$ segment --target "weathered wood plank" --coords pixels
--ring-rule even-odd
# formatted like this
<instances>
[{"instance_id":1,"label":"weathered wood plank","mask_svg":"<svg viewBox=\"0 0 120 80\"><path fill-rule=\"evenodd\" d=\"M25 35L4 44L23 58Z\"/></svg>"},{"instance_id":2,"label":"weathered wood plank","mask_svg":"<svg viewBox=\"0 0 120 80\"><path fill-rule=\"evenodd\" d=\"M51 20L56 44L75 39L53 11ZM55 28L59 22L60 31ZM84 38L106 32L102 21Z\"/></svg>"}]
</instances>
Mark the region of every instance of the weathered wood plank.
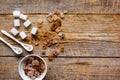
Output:
<instances>
[{"instance_id":1,"label":"weathered wood plank","mask_svg":"<svg viewBox=\"0 0 120 80\"><path fill-rule=\"evenodd\" d=\"M119 33L120 29L119 25L120 23L120 15L66 15L64 20L62 20L62 24L64 25L62 25L64 29L64 32L74 32L89 33L115 33L113 32ZM14 17L11 15L0 15L0 29L4 29L8 31L9 30L13 27L13 21ZM32 26L31 25L30 29L27 30L30 30L31 28L31 27L35 26L37 26L37 20L40 18L44 21L43 26L41 29L44 30L48 30L50 29L50 25L52 24L48 23L47 18L46 20L47 15L27 15L29 16L29 20L32 21ZM26 30L23 26L22 22L23 23L22 21L21 24L21 28L20 26L19 30Z\"/></svg>"},{"instance_id":2,"label":"weathered wood plank","mask_svg":"<svg viewBox=\"0 0 120 80\"><path fill-rule=\"evenodd\" d=\"M65 19L61 22L63 22L64 33L65 32L67 36L66 35L66 39L81 40L98 40L118 42L120 41L119 38L120 40L120 28L119 26L120 22L119 18L120 16L118 15L66 15ZM42 28L40 29L43 30L48 30L50 29L50 25L51 25L46 19L46 15L28 15L30 16L29 19L33 22L31 27L27 30L26 30L22 24L21 23L21 27L17 30L21 31L23 30L28 31L30 31L33 26L37 26L37 22L38 18L39 18L43 19L44 23ZM0 24L1 22L0 27L0 29L5 29L3 30L9 31L13 26L13 17L10 15L0 15L0 21L1 19ZM0 35L2 36L1 33Z\"/></svg>"},{"instance_id":3,"label":"weathered wood plank","mask_svg":"<svg viewBox=\"0 0 120 80\"><path fill-rule=\"evenodd\" d=\"M66 47L65 48L65 52L64 53L60 53L58 57L120 57L120 53L119 55L120 49L120 43L109 42L97 41L83 41L79 42L75 41L76 42L63 42L59 45L62 46ZM0 56L17 56L11 51L13 50L9 50L11 49L5 45L1 43L0 50ZM34 52L36 54L38 54L42 56L47 56L50 52L52 49L58 49L61 47L53 47L47 48L46 53L46 55L42 55L41 53L41 49L38 45L38 47L34 47L33 53ZM24 56L29 54L31 54L23 50L23 54L20 56ZM17 46L19 45L13 44Z\"/></svg>"},{"instance_id":4,"label":"weathered wood plank","mask_svg":"<svg viewBox=\"0 0 120 80\"><path fill-rule=\"evenodd\" d=\"M60 41L61 45L64 45L66 49L65 53L59 55L62 56L90 56L107 57L120 57L119 50L120 52L120 26L119 28L120 20L119 21L120 17L119 15L66 15L64 20L62 21L63 23L64 33L65 31L66 36L65 40ZM44 23L43 24L42 30L49 30L50 26L50 24L46 19L46 15L29 15L29 19L33 22L31 27L30 28L30 29L26 30L23 26L23 25L17 30L21 31L24 30L29 32L30 30L32 26L37 26L36 23L36 22L38 19L39 18L43 19ZM0 29L5 29L3 30L9 31L13 26L13 17L10 15L0 15ZM4 45L0 43L1 45L1 52L0 56L14 56L13 52ZM14 45L16 45L16 43L12 41L0 33L1 38L2 37L9 42ZM39 47L36 47L35 49L35 53L39 53L40 52ZM29 53L24 52L23 56ZM20 38L17 39L21 40ZM75 47L72 47L73 46Z\"/></svg>"},{"instance_id":5,"label":"weathered wood plank","mask_svg":"<svg viewBox=\"0 0 120 80\"><path fill-rule=\"evenodd\" d=\"M9 0L11 1L7 0L0 0L0 12L1 14L5 14L12 13L12 11L18 9L16 10L20 10L25 13L47 13L55 9L55 8L62 9L60 10L66 9L71 13L99 13L97 14L105 13L109 13L107 14L114 13L120 13L120 8L119 10L120 2L119 0L33 0L35 1L31 0Z\"/></svg>"},{"instance_id":6,"label":"weathered wood plank","mask_svg":"<svg viewBox=\"0 0 120 80\"><path fill-rule=\"evenodd\" d=\"M50 62L45 58L46 62L47 60L48 68L48 72L46 77L45 80L88 80L86 79L93 80L109 80L107 79L112 80L120 79L120 62L119 58L56 58L51 62ZM18 67L18 63L21 58L13 57L0 57L0 79L3 80L21 80L20 76L19 78Z\"/></svg>"}]
</instances>

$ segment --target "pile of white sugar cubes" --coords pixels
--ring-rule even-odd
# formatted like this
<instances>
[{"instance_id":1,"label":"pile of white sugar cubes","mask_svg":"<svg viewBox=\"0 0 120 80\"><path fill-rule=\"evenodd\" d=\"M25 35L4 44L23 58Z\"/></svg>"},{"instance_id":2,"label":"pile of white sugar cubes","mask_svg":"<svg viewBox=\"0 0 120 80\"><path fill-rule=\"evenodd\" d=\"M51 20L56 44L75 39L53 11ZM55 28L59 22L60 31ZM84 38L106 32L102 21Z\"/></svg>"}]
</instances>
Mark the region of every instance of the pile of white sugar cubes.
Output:
<instances>
[{"instance_id":1,"label":"pile of white sugar cubes","mask_svg":"<svg viewBox=\"0 0 120 80\"><path fill-rule=\"evenodd\" d=\"M25 32L23 31L19 32L17 29L20 25L20 20L23 20L25 22L23 24L25 28L28 28L31 24L32 23L29 19L28 21L28 16L24 14L19 11L15 10L17 11L13 11L14 21L14 27L9 31L15 36L19 34L20 37L24 40L27 36ZM33 27L31 31L32 36L33 35L37 35L36 34L38 30L38 28L34 27Z\"/></svg>"}]
</instances>

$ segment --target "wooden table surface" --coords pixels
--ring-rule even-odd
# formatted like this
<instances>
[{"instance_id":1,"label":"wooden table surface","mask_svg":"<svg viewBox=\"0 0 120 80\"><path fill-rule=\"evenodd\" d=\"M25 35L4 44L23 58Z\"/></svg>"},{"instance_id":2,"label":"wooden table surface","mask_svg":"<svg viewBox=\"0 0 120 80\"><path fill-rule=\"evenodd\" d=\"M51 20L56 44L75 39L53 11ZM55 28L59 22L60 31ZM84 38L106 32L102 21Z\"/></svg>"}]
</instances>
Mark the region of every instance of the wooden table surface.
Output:
<instances>
[{"instance_id":1,"label":"wooden table surface","mask_svg":"<svg viewBox=\"0 0 120 80\"><path fill-rule=\"evenodd\" d=\"M60 54L59 56L52 61L48 61L46 56L41 55L40 52L40 47L38 46L39 47L34 46L34 54L38 54L42 56L46 61L48 66L48 71L45 80L119 80L120 78L120 14L119 16L120 11L119 6L120 8L120 1L118 0L0 0L0 28L9 32L9 31L13 26L13 21L14 19L12 15L12 11L15 10L19 10L29 16L29 20L32 21L32 26L36 26L36 22L39 18L43 19L44 23L42 29L43 30L49 29L50 25L47 21L46 17L49 12L55 10L53 9L57 8L61 10L65 9L69 11L69 12L66 16L65 14L65 18L62 22L65 29L66 39L60 41L60 45L66 46L65 47L65 52ZM22 57L23 57L29 54L28 52L24 51L23 50L23 55L19 56L17 56L10 50L11 49L1 42L0 43L0 80L22 80L18 72L18 64ZM6 37L0 33L0 36L12 44L18 46L15 42ZM22 25L20 29L19 28L20 31L25 30ZM28 29L29 33L30 29Z\"/></svg>"}]
</instances>

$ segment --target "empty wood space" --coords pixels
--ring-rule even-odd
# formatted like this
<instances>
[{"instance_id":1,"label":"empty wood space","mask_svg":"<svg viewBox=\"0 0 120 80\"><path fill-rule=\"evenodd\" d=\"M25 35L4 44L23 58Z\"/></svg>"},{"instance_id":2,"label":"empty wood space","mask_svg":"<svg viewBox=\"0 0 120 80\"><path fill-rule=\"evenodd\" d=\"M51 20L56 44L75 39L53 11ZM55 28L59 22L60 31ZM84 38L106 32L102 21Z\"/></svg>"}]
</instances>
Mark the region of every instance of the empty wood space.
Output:
<instances>
[{"instance_id":1,"label":"empty wood space","mask_svg":"<svg viewBox=\"0 0 120 80\"><path fill-rule=\"evenodd\" d=\"M120 78L120 14L120 1L118 0L0 0L0 30L5 30L10 33L10 30L13 26L13 22L14 18L11 13L15 10L19 10L25 14L27 14L29 19L32 23L32 24L28 30L26 30L22 24L18 30L20 31L26 31L26 33L30 34L30 31L32 27L37 26L37 21L39 18L43 20L43 26L39 29L44 31L48 30L50 30L51 23L48 22L46 16L47 18L48 13L52 11L56 8L60 10L68 10L68 14L65 15L65 19L62 20L62 26L66 35L65 39L61 41L58 37L54 37L59 41L59 45L54 47L47 48L47 52L45 56L40 53L41 49L40 45L36 46L34 44L35 40L33 38L31 42L31 43L27 41L23 41L18 35L16 38L21 41L30 44L34 46L33 54L37 54L43 57L47 63L48 67L48 71L46 76L44 80L119 80ZM21 59L25 56L30 54L32 54L23 50L23 54L19 56L15 55L12 50L3 43L0 40L0 80L21 80L23 79L19 76L18 69L18 64ZM65 51L64 52L59 54L53 61L48 61L47 55L48 55L51 49L55 48L59 49L60 48L59 46L64 46L65 47ZM0 32L0 36L13 45L20 47L18 44L5 36ZM39 32L37 36L41 36Z\"/></svg>"},{"instance_id":2,"label":"empty wood space","mask_svg":"<svg viewBox=\"0 0 120 80\"><path fill-rule=\"evenodd\" d=\"M48 58L43 58L47 61L48 65L48 72L46 77L45 80L80 80L91 79L89 80L95 79L99 79L99 80L103 79L107 80L105 79L113 80L117 78L118 80L120 76L119 71L120 73L120 70L119 66L120 66L119 62L119 58L71 58L73 59L69 58L57 58L53 60L55 61L51 62L50 62L46 59ZM21 58L22 57L17 58L19 57L0 57L0 66L1 64L0 69L1 67L0 75L0 79L3 80L3 79L6 80L14 80L18 79L19 80L23 80L19 77L18 70L18 63Z\"/></svg>"}]
</instances>

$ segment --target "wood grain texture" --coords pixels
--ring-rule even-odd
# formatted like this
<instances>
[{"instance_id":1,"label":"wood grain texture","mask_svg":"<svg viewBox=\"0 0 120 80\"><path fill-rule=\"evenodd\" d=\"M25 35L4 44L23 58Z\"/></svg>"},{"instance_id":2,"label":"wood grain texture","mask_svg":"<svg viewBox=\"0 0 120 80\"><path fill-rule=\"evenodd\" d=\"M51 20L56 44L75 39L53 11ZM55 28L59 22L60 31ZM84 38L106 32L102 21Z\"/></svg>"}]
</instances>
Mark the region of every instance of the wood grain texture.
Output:
<instances>
[{"instance_id":1,"label":"wood grain texture","mask_svg":"<svg viewBox=\"0 0 120 80\"><path fill-rule=\"evenodd\" d=\"M56 58L51 62L50 62L45 58L43 58L47 61L48 67L48 72L46 76L45 80L88 80L86 79L93 80L113 80L120 79L120 73L119 75L120 69L120 63L119 58L71 58L73 59L69 58ZM18 68L18 63L21 58L15 57L0 57L0 79L3 80L23 80L19 77Z\"/></svg>"},{"instance_id":2,"label":"wood grain texture","mask_svg":"<svg viewBox=\"0 0 120 80\"><path fill-rule=\"evenodd\" d=\"M82 57L86 56L95 57L120 57L119 50L120 52L120 26L119 28L120 20L120 15L66 15L64 20L62 20L62 26L66 35L66 36L65 40L61 40L59 41L61 46L62 45L65 46L65 52L60 54L59 56L70 57ZM21 31L23 30L28 32L30 31L32 27L37 26L37 21L40 17L44 21L43 26L41 29L42 30L49 30L51 24L49 23L48 22L46 18L47 15L29 15L29 19L33 22L32 23L31 27L27 30L26 30L21 21L21 27L17 30ZM9 31L13 26L13 19L12 15L0 15L0 28L9 32ZM16 56L9 48L4 45L5 44L0 43L1 45L0 49L1 51L0 57L1 56ZM17 43L14 42L0 33L1 38L2 37L9 42L14 45L17 45L18 47ZM34 53L36 54L40 54L41 56L40 51L41 51L40 47L35 47L34 49ZM30 54L24 51L22 56ZM18 35L18 39L21 40L19 36ZM46 50L49 51L49 50L50 49ZM39 37L39 32L38 35Z\"/></svg>"},{"instance_id":3,"label":"wood grain texture","mask_svg":"<svg viewBox=\"0 0 120 80\"><path fill-rule=\"evenodd\" d=\"M62 21L62 26L66 35L65 40L59 40L60 46L64 46L65 48L65 52L58 54L60 55L51 62L47 60L47 55L50 53L51 49L55 48L59 49L59 47L52 47L47 49L47 52L45 56L41 55L41 50L39 46L35 46L33 52L31 53L37 54L41 56L46 60L48 67L48 71L46 76L44 80L119 80L120 78L120 53L119 55L120 49L120 15L116 15L120 13L120 0L0 0L0 30L2 29L8 31L13 27L13 23L14 17L13 19L12 12L15 10L19 10L25 14L28 14L30 22L32 20L32 24L28 30L26 30L23 26L23 21L21 21L21 27L17 30L22 31L26 31L26 33L30 33L31 28L37 26L37 20L40 18L44 21L43 26L40 30L50 30L50 22L49 24L46 18L48 13L52 11L56 8L62 10L68 10L69 12ZM0 80L22 80L19 75L18 70L18 64L22 57L31 54L23 50L23 54L19 56L15 55L7 46L0 42ZM13 45L21 47L11 40L0 33L1 38L2 37ZM18 40L22 41L19 36L17 36ZM39 32L37 36L40 36ZM56 39L58 39L57 36Z\"/></svg>"},{"instance_id":4,"label":"wood grain texture","mask_svg":"<svg viewBox=\"0 0 120 80\"><path fill-rule=\"evenodd\" d=\"M88 33L92 33L91 34L95 32L96 34L99 33L110 33L110 31L112 35L113 32L118 33L120 30L120 26L119 28L120 20L120 15L65 15L65 19L63 20L62 21L62 25L64 28L64 32L75 32L86 33L84 32ZM6 29L7 31L11 29L13 27L13 23L14 17L11 15L0 15L0 24L1 22L0 27L1 25L0 29ZM32 27L35 26L37 26L37 21L39 18L43 20L44 21L43 26L41 29L45 30L49 30L50 28L50 23L48 23L47 18L46 20L47 15L43 15L37 14L39 15L27 15L29 16L29 20L32 21ZM21 26L19 30L26 30L23 26L23 21L21 21ZM27 30L29 30L32 28L30 27L31 28Z\"/></svg>"},{"instance_id":5,"label":"wood grain texture","mask_svg":"<svg viewBox=\"0 0 120 80\"><path fill-rule=\"evenodd\" d=\"M34 13L32 14L37 13L47 13L55 9L56 8L63 10L64 9L68 10L71 13L91 13L104 14L102 13L107 14L105 13L109 14L113 13L118 14L120 13L120 1L118 0L9 0L11 1L7 0L0 0L0 14L8 14L13 12L11 11L18 9L16 10L20 10L25 13Z\"/></svg>"},{"instance_id":6,"label":"wood grain texture","mask_svg":"<svg viewBox=\"0 0 120 80\"><path fill-rule=\"evenodd\" d=\"M120 49L120 43L107 42L91 41L85 41L87 42L83 41L79 42L75 41L77 42L64 42L60 44L60 46L64 46L65 48L65 52L61 53L60 53L58 57L120 57L120 53L119 55ZM1 44L0 51L0 56L16 56L12 50L10 48L3 44ZM42 55L41 52L41 48L39 46L37 47L34 46L34 48L33 53L36 54L43 56L47 56L50 52L51 51L53 50L51 49L58 49L61 47L55 47L55 48L53 47L47 48L46 53L46 55ZM24 56L29 54L31 53L26 52L23 48L23 54L20 56ZM19 45L14 44L17 46Z\"/></svg>"}]
</instances>

